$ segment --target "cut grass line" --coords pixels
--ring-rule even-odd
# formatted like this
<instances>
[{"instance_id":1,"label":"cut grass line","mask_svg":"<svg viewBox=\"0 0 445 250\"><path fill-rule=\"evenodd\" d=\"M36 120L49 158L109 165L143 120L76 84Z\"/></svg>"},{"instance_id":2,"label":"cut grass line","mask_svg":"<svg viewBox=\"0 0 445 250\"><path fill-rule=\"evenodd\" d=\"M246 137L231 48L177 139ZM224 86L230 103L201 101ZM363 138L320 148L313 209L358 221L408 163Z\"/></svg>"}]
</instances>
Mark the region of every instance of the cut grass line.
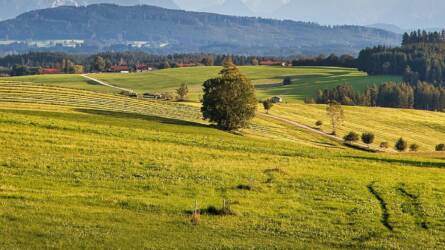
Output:
<instances>
[{"instance_id":1,"label":"cut grass line","mask_svg":"<svg viewBox=\"0 0 445 250\"><path fill-rule=\"evenodd\" d=\"M405 188L405 184L401 183L397 190L402 197L407 201L401 205L402 212L410 214L413 218L414 217L418 226L424 229L429 229L428 224L426 221L426 216L421 204L418 198L420 198L418 196L408 192Z\"/></svg>"},{"instance_id":2,"label":"cut grass line","mask_svg":"<svg viewBox=\"0 0 445 250\"><path fill-rule=\"evenodd\" d=\"M387 204L383 198L377 191L374 187L375 182L373 182L367 186L368 189L371 194L379 201L382 211L381 222L389 231L393 231L393 227L394 226L390 225L389 220L390 215L388 209Z\"/></svg>"}]
</instances>

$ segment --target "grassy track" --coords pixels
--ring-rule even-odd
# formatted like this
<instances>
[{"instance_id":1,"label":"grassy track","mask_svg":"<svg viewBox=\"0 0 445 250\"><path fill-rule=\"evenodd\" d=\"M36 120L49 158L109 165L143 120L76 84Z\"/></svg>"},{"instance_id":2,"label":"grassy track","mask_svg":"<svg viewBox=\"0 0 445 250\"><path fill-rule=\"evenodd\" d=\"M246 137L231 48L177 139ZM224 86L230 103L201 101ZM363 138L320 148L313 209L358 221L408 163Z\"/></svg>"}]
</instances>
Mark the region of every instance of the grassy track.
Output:
<instances>
[{"instance_id":1,"label":"grassy track","mask_svg":"<svg viewBox=\"0 0 445 250\"><path fill-rule=\"evenodd\" d=\"M257 66L258 67L248 66L239 68L256 85L259 98L265 98L276 95L284 97L286 102L300 102L307 96L313 97L319 89L332 88L340 84L347 83L351 84L358 90L362 90L367 86L373 84L380 84L389 81L400 81L400 77L392 76L369 76L354 69L329 67L298 67L292 68ZM170 92L174 93L176 89L183 83L189 84L190 92L190 98L195 101L200 100L202 93L202 84L205 80L217 76L221 68L219 67L194 67L190 68L181 68L162 70L144 73L122 74L91 74L92 77L102 80L119 87L132 89L140 93L148 92L155 93ZM29 82L53 85L58 86L106 92L116 92L115 90L98 85L92 82L87 81L80 76L76 75L43 75L36 76L1 78L0 81ZM293 80L293 84L288 86L282 86L281 83L285 76L290 76Z\"/></svg>"},{"instance_id":2,"label":"grassy track","mask_svg":"<svg viewBox=\"0 0 445 250\"><path fill-rule=\"evenodd\" d=\"M241 136L219 131L208 126L196 117L196 107L172 103L141 101L108 94L100 94L57 87L14 84L2 84L0 88L0 144L5 145L0 152L0 249L30 248L87 249L141 249L210 249L272 249L306 248L394 249L445 248L445 157L440 154L372 154L351 150L267 119L256 119L252 127ZM211 205L221 209L223 200L227 200L234 214L228 216L202 215L198 227L190 223L190 213L196 202L203 211ZM307 121L322 113L323 107L291 104L275 107L271 112L295 119L302 113L314 113ZM407 111L403 114L412 121L418 121L416 133L431 133L425 128L440 129L431 125L438 117L435 113ZM379 115L388 117L395 111L381 109ZM353 111L365 114L370 110L348 109L347 116ZM371 126L388 126L378 120ZM423 123L425 115L430 121Z\"/></svg>"}]
</instances>

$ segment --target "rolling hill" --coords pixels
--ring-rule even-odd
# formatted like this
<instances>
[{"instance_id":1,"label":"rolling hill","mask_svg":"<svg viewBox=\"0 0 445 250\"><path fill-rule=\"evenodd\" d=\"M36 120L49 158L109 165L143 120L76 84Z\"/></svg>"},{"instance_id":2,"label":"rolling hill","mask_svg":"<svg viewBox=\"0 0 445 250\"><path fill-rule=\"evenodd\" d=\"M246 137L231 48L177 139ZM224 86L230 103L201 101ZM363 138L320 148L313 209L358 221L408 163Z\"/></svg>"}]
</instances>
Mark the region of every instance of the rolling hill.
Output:
<instances>
[{"instance_id":1,"label":"rolling hill","mask_svg":"<svg viewBox=\"0 0 445 250\"><path fill-rule=\"evenodd\" d=\"M21 41L64 40L71 39L84 41L84 45L68 49L72 52L88 52L104 50L143 50L155 53L201 52L266 55L286 55L294 54L317 55L321 53L355 54L362 48L375 45L393 45L400 44L400 35L378 29L355 26L321 26L317 24L291 21L285 21L248 17L239 17L166 9L150 6L120 6L108 4L98 4L85 7L64 6L56 8L32 11L21 15L14 19L0 22L0 39ZM18 44L3 45L0 50L15 49L25 49ZM132 47L135 41L142 41L143 45L136 48ZM58 46L54 49L63 49Z\"/></svg>"},{"instance_id":2,"label":"rolling hill","mask_svg":"<svg viewBox=\"0 0 445 250\"><path fill-rule=\"evenodd\" d=\"M421 153L413 154L372 154L349 149L339 144L261 116L256 118L252 127L242 132L242 136L224 132L211 127L197 117L199 108L177 103L138 100L117 95L51 86L2 83L0 87L0 144L5 145L0 152L0 243L6 249L37 248L175 249L180 248L206 249L213 248L238 249L263 248L373 249L444 248L445 225L443 220L445 196L444 158L442 154ZM423 136L426 129L442 137L444 128L436 125L445 118L424 111L406 111L403 116L417 129L409 128L411 134ZM305 112L313 112L313 105L278 106L271 112L294 119ZM349 110L365 125L369 118L360 116L357 112L370 113L368 108ZM191 224L191 212L195 209L202 211L198 225ZM393 116L399 110L381 109L379 118ZM381 123L381 119L372 125L377 131L386 130L389 123ZM394 126L399 134L407 129L402 126ZM427 123L422 113L432 115Z\"/></svg>"}]
</instances>

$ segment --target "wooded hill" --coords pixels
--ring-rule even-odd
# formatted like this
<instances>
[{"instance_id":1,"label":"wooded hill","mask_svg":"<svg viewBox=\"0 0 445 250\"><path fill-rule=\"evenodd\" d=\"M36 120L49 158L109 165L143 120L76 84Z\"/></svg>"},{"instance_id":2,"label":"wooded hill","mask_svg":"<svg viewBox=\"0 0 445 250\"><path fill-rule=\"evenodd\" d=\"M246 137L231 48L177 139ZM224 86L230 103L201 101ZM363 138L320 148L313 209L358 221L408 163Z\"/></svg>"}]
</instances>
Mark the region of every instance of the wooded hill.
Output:
<instances>
[{"instance_id":1,"label":"wooded hill","mask_svg":"<svg viewBox=\"0 0 445 250\"><path fill-rule=\"evenodd\" d=\"M203 52L241 54L246 55L288 55L292 54L317 55L321 53L356 54L362 48L380 44L389 45L400 44L401 36L393 33L377 29L358 26L323 26L312 23L299 22L247 17L238 17L214 14L165 9L151 6L121 6L109 4L98 4L85 7L70 7L66 6L55 8L32 11L19 16L14 19L0 22L0 40L44 40L73 39L86 40L85 44L77 48L54 48L60 50L67 50L73 52L94 52L112 49L116 51L131 50L136 48L128 46L128 41L146 41L152 45L136 49L158 53ZM9 49L20 50L30 50L17 45Z\"/></svg>"}]
</instances>

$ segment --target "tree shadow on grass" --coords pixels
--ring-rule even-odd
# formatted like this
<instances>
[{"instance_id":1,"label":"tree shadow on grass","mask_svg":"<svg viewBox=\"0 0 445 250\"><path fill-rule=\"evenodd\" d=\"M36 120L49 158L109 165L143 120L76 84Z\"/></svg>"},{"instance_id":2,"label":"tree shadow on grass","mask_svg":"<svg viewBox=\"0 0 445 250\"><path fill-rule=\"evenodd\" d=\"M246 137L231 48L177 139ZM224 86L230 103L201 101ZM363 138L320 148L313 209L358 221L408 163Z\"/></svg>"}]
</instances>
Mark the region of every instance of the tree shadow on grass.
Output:
<instances>
[{"instance_id":1,"label":"tree shadow on grass","mask_svg":"<svg viewBox=\"0 0 445 250\"><path fill-rule=\"evenodd\" d=\"M85 82L90 85L102 86L102 85L95 81L87 79L85 79Z\"/></svg>"},{"instance_id":2,"label":"tree shadow on grass","mask_svg":"<svg viewBox=\"0 0 445 250\"><path fill-rule=\"evenodd\" d=\"M176 125L196 127L208 128L211 126L209 126L195 122L187 121L178 119L162 117L158 116L146 115L141 114L124 112L110 111L99 110L89 109L75 109L75 111L90 114L107 116L111 116L115 118L140 119L139 120L151 121L158 122L164 124Z\"/></svg>"},{"instance_id":3,"label":"tree shadow on grass","mask_svg":"<svg viewBox=\"0 0 445 250\"><path fill-rule=\"evenodd\" d=\"M445 168L445 162L432 162L424 161L412 160L404 159L384 158L378 158L362 156L346 156L343 158L355 159L372 161L385 163L401 165L418 167L429 168Z\"/></svg>"}]
</instances>

